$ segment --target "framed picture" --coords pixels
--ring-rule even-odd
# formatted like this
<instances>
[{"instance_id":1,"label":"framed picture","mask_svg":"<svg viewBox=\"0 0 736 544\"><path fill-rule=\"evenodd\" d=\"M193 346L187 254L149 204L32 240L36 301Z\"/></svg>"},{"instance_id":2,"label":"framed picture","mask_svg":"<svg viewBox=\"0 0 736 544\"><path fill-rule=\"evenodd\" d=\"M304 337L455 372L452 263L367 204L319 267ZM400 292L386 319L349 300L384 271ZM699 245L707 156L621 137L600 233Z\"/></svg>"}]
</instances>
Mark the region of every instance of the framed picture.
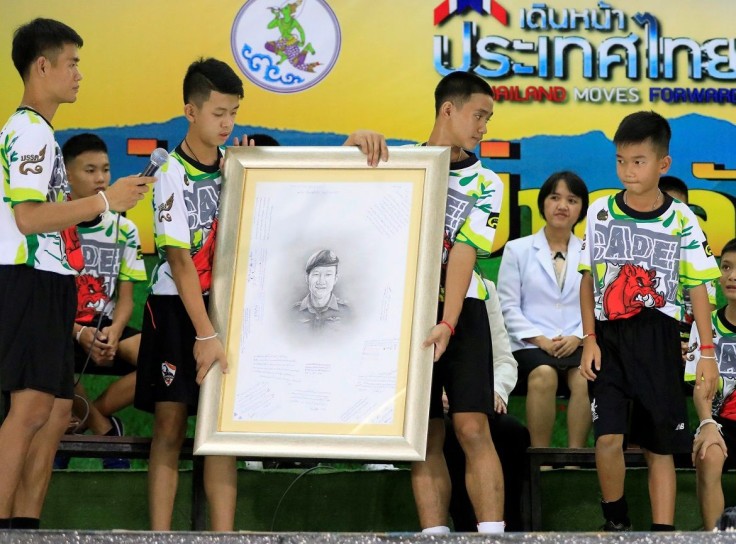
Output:
<instances>
[{"instance_id":1,"label":"framed picture","mask_svg":"<svg viewBox=\"0 0 736 544\"><path fill-rule=\"evenodd\" d=\"M226 151L209 313L225 347L229 371L225 374L215 364L202 383L194 453L238 456L401 461L422 460L425 454L433 352L421 345L436 322L450 149L441 147L391 147L389 160L372 169L366 165L366 157L355 147L237 147Z\"/></svg>"}]
</instances>

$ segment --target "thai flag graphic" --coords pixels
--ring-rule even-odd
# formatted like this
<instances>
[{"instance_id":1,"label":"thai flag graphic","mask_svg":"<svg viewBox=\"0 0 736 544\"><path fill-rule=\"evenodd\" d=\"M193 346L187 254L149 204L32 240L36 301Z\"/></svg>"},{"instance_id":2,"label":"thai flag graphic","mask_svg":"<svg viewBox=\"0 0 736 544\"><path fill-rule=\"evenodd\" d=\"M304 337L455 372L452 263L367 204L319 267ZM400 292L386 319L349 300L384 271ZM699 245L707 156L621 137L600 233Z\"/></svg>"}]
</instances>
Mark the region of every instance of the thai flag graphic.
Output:
<instances>
[{"instance_id":1,"label":"thai flag graphic","mask_svg":"<svg viewBox=\"0 0 736 544\"><path fill-rule=\"evenodd\" d=\"M508 25L508 12L495 0L445 0L434 9L434 25L438 25L452 15L457 13L461 13L468 8L470 8L481 14L489 14L506 26Z\"/></svg>"}]
</instances>

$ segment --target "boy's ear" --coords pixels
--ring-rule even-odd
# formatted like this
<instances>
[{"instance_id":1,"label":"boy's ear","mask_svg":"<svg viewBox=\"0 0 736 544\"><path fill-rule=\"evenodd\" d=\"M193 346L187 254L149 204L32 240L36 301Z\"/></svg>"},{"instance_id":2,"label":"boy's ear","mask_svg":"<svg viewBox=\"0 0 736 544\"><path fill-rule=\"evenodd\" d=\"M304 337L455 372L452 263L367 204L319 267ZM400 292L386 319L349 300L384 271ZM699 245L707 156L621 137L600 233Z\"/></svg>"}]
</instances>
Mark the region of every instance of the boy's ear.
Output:
<instances>
[{"instance_id":1,"label":"boy's ear","mask_svg":"<svg viewBox=\"0 0 736 544\"><path fill-rule=\"evenodd\" d=\"M660 160L660 175L662 175L666 174L669 170L672 164L672 158L669 154Z\"/></svg>"},{"instance_id":2,"label":"boy's ear","mask_svg":"<svg viewBox=\"0 0 736 544\"><path fill-rule=\"evenodd\" d=\"M194 121L195 108L196 109L195 105L191 103L187 103L184 107L184 114L187 119L190 123Z\"/></svg>"},{"instance_id":3,"label":"boy's ear","mask_svg":"<svg viewBox=\"0 0 736 544\"><path fill-rule=\"evenodd\" d=\"M443 103L440 107L440 117L449 117L451 114L454 107L451 101L448 100Z\"/></svg>"}]
</instances>

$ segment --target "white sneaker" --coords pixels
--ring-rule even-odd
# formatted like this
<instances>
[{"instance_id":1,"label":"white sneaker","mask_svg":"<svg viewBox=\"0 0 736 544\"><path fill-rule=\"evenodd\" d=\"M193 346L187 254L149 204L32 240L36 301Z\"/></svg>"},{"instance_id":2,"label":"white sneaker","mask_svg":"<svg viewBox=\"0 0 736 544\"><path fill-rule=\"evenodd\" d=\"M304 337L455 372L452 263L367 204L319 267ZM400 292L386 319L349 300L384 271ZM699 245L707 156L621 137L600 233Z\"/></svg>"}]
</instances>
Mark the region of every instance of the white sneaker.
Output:
<instances>
[{"instance_id":1,"label":"white sneaker","mask_svg":"<svg viewBox=\"0 0 736 544\"><path fill-rule=\"evenodd\" d=\"M367 471L394 471L399 469L392 464L363 464L363 469Z\"/></svg>"}]
</instances>

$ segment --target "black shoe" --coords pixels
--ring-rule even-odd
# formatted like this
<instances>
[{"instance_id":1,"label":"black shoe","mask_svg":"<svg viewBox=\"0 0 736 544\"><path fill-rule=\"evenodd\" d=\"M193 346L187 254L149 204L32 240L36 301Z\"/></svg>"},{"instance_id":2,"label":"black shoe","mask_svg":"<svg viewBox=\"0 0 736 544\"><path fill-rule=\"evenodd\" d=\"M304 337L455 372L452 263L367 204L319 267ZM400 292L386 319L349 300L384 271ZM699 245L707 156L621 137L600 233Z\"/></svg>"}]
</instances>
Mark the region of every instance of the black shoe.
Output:
<instances>
[{"instance_id":1,"label":"black shoe","mask_svg":"<svg viewBox=\"0 0 736 544\"><path fill-rule=\"evenodd\" d=\"M130 469L131 467L130 460L123 458L103 458L102 463L104 469ZM114 416L110 416L110 420L112 427L106 434L106 436L112 436L117 437L126 435L125 434L122 420Z\"/></svg>"},{"instance_id":2,"label":"black shoe","mask_svg":"<svg viewBox=\"0 0 736 544\"><path fill-rule=\"evenodd\" d=\"M616 523L608 519L604 524L599 530L605 532L627 532L631 531L631 524L620 523Z\"/></svg>"}]
</instances>

